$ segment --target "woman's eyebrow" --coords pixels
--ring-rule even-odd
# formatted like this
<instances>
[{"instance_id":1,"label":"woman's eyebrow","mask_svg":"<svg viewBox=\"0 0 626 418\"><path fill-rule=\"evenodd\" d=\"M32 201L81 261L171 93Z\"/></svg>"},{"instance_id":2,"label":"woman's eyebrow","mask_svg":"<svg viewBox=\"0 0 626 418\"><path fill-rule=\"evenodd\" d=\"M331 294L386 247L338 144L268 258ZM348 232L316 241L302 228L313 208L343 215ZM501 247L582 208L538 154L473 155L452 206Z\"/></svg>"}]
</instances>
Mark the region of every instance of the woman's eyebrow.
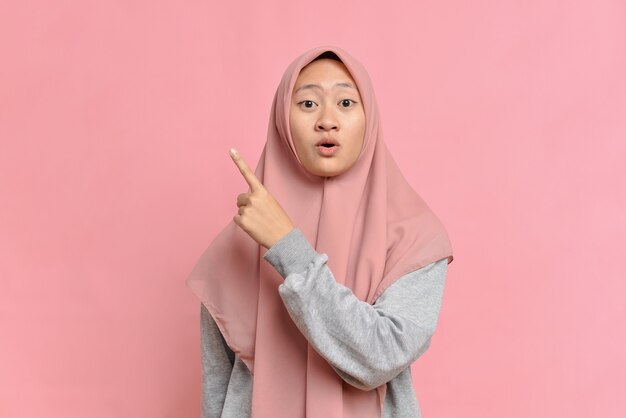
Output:
<instances>
[{"instance_id":1,"label":"woman's eyebrow","mask_svg":"<svg viewBox=\"0 0 626 418\"><path fill-rule=\"evenodd\" d=\"M306 84L301 86L294 91L294 93L304 89L309 89L316 88L321 89L321 86L316 84ZM334 85L334 87L354 88L354 85L348 82L339 82Z\"/></svg>"}]
</instances>

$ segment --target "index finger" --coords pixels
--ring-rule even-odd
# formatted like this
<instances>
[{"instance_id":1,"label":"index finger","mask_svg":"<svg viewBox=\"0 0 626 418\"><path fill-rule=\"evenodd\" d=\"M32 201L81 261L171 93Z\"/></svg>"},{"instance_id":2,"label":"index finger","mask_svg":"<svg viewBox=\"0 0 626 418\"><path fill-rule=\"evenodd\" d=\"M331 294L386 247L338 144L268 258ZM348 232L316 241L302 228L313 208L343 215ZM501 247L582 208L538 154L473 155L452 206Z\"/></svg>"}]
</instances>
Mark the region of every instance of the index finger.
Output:
<instances>
[{"instance_id":1,"label":"index finger","mask_svg":"<svg viewBox=\"0 0 626 418\"><path fill-rule=\"evenodd\" d=\"M230 152L231 157L239 169L244 178L250 187L252 192L262 189L264 187L260 181L252 171L244 160L238 152L233 148L231 148L229 154Z\"/></svg>"}]
</instances>

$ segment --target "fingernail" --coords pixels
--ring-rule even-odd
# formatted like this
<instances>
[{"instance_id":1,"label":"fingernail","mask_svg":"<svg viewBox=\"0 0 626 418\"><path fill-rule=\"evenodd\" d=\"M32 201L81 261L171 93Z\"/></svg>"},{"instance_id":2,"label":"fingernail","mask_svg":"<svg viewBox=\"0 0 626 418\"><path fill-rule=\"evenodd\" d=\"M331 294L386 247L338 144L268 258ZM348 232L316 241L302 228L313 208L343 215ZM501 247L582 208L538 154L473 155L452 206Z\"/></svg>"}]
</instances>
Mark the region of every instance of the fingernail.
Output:
<instances>
[{"instance_id":1,"label":"fingernail","mask_svg":"<svg viewBox=\"0 0 626 418\"><path fill-rule=\"evenodd\" d=\"M234 148L230 148L229 152L231 156L235 157L237 153L237 152Z\"/></svg>"}]
</instances>

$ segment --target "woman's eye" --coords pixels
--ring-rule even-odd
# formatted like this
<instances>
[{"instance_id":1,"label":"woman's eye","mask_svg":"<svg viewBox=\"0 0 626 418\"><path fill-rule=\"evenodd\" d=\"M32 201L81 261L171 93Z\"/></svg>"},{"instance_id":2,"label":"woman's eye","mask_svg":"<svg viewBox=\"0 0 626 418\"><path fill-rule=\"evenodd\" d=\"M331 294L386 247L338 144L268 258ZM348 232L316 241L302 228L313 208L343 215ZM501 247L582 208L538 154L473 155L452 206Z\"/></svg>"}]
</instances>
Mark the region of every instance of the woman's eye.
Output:
<instances>
[{"instance_id":1,"label":"woman's eye","mask_svg":"<svg viewBox=\"0 0 626 418\"><path fill-rule=\"evenodd\" d=\"M301 102L300 103L300 104L304 104L304 107L307 108L312 108L314 106L314 102L310 100L305 100Z\"/></svg>"},{"instance_id":2,"label":"woman's eye","mask_svg":"<svg viewBox=\"0 0 626 418\"><path fill-rule=\"evenodd\" d=\"M352 104L350 103L357 103L350 99L345 99L341 101L342 106L344 107L348 107Z\"/></svg>"}]
</instances>

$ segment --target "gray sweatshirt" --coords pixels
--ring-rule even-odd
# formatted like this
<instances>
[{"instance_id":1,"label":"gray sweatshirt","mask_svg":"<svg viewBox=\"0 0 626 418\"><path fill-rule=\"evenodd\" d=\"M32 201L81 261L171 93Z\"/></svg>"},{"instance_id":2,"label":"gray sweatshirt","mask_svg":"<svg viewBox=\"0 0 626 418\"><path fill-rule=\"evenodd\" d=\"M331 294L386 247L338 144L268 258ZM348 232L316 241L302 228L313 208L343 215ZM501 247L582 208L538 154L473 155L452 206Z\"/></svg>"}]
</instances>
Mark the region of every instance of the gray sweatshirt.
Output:
<instances>
[{"instance_id":1,"label":"gray sweatshirt","mask_svg":"<svg viewBox=\"0 0 626 418\"><path fill-rule=\"evenodd\" d=\"M299 229L295 228L267 251L264 257L286 280L277 289L293 321L314 348L325 358L343 380L361 390L372 390L387 381L387 389L382 418L421 417L420 408L413 388L410 365L425 352L430 345L438 321L447 269L447 259L442 259L401 277L384 291L373 305L358 299L349 288L336 282L327 264L328 256L316 252ZM203 418L236 418L251 417L252 377L246 366L228 346L214 320L201 303L202 414Z\"/></svg>"}]
</instances>

